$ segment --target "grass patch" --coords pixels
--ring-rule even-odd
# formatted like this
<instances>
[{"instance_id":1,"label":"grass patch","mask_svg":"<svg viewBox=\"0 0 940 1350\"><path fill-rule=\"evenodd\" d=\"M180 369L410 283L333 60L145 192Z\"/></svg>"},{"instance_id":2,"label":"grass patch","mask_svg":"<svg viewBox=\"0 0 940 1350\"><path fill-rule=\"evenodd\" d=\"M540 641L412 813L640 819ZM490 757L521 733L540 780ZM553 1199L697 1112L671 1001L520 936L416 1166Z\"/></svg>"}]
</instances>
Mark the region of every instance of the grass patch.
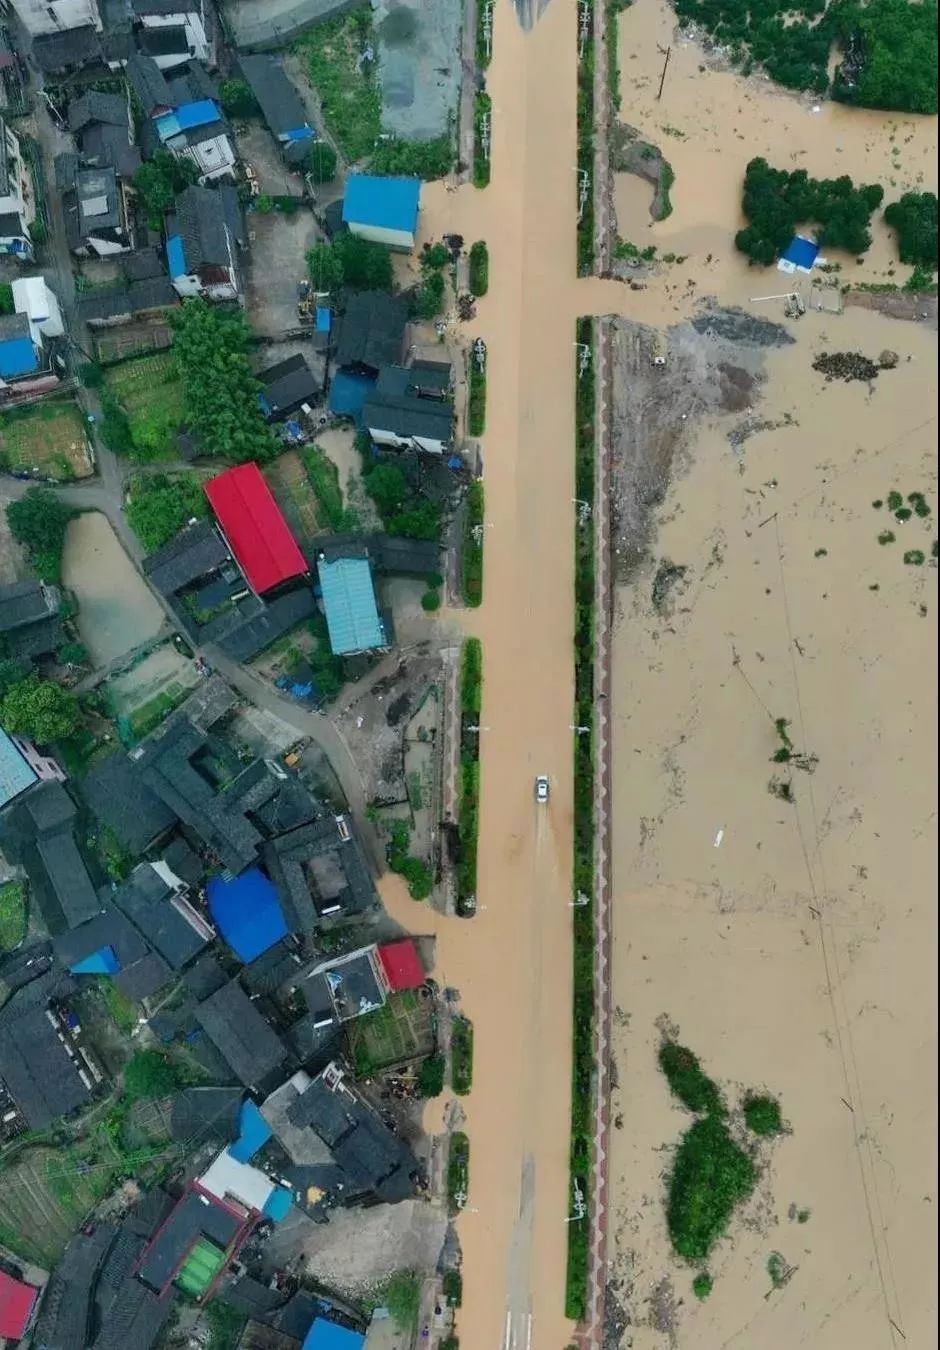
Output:
<instances>
[{"instance_id":1,"label":"grass patch","mask_svg":"<svg viewBox=\"0 0 940 1350\"><path fill-rule=\"evenodd\" d=\"M467 638L463 644L461 655L461 710L463 714L478 717L482 706L482 645L478 638Z\"/></svg>"},{"instance_id":2,"label":"grass patch","mask_svg":"<svg viewBox=\"0 0 940 1350\"><path fill-rule=\"evenodd\" d=\"M299 452L306 475L317 501L318 513L332 531L341 532L357 528L359 523L355 512L345 509L337 467L318 445L302 447Z\"/></svg>"},{"instance_id":3,"label":"grass patch","mask_svg":"<svg viewBox=\"0 0 940 1350\"><path fill-rule=\"evenodd\" d=\"M753 1133L763 1137L776 1135L782 1133L784 1128L778 1101L769 1095L748 1094L743 1101L743 1113L746 1124Z\"/></svg>"},{"instance_id":4,"label":"grass patch","mask_svg":"<svg viewBox=\"0 0 940 1350\"><path fill-rule=\"evenodd\" d=\"M433 1098L440 1095L444 1089L445 1069L445 1061L443 1056L439 1054L432 1054L423 1061L418 1072L416 1085L418 1094L423 1099Z\"/></svg>"},{"instance_id":5,"label":"grass patch","mask_svg":"<svg viewBox=\"0 0 940 1350\"><path fill-rule=\"evenodd\" d=\"M451 1134L448 1158L447 1177L447 1192L449 1213L453 1218L464 1206L468 1195L469 1175L469 1160L470 1148L468 1136L464 1132L456 1131Z\"/></svg>"},{"instance_id":6,"label":"grass patch","mask_svg":"<svg viewBox=\"0 0 940 1350\"><path fill-rule=\"evenodd\" d=\"M672 1041L664 1041L659 1052L659 1064L673 1094L692 1112L698 1114L723 1114L724 1108L719 1090L716 1085L703 1071L697 1058L692 1051Z\"/></svg>"},{"instance_id":7,"label":"grass patch","mask_svg":"<svg viewBox=\"0 0 940 1350\"><path fill-rule=\"evenodd\" d=\"M490 183L490 162L488 153L489 145L484 134L488 123L491 135L492 102L484 90L476 93L474 112L474 149L472 177L474 185L478 188L485 188Z\"/></svg>"},{"instance_id":8,"label":"grass patch","mask_svg":"<svg viewBox=\"0 0 940 1350\"><path fill-rule=\"evenodd\" d=\"M111 1019L120 1030L128 1034L137 1026L137 1008L117 987L109 977L101 976L96 982L100 996Z\"/></svg>"},{"instance_id":9,"label":"grass patch","mask_svg":"<svg viewBox=\"0 0 940 1350\"><path fill-rule=\"evenodd\" d=\"M453 170L455 162L455 152L452 135L446 134L433 139L421 141L409 141L394 139L380 142L371 157L370 170L374 174L412 176L427 181L443 178Z\"/></svg>"},{"instance_id":10,"label":"grass patch","mask_svg":"<svg viewBox=\"0 0 940 1350\"><path fill-rule=\"evenodd\" d=\"M382 1287L382 1301L399 1330L408 1331L415 1327L420 1307L420 1284L417 1274L410 1270L400 1270L391 1275Z\"/></svg>"},{"instance_id":11,"label":"grass patch","mask_svg":"<svg viewBox=\"0 0 940 1350\"><path fill-rule=\"evenodd\" d=\"M593 95L594 73L593 0L583 0L588 14L588 29L578 67L577 88L577 166L579 171L575 191L581 194L580 181L586 178L587 190L577 227L577 268L579 276L592 272L594 261L594 209L593 200L594 152L594 100Z\"/></svg>"},{"instance_id":12,"label":"grass patch","mask_svg":"<svg viewBox=\"0 0 940 1350\"><path fill-rule=\"evenodd\" d=\"M464 521L462 553L462 591L465 604L471 607L478 607L482 601L484 521L484 489L481 481L475 481L468 491Z\"/></svg>"},{"instance_id":13,"label":"grass patch","mask_svg":"<svg viewBox=\"0 0 940 1350\"><path fill-rule=\"evenodd\" d=\"M129 748L147 736L169 716L185 699L191 691L189 688L177 683L162 691L146 702L133 710L126 718L118 718L118 726L122 741L126 742Z\"/></svg>"},{"instance_id":14,"label":"grass patch","mask_svg":"<svg viewBox=\"0 0 940 1350\"><path fill-rule=\"evenodd\" d=\"M473 1053L473 1025L465 1016L458 1016L453 1020L451 1040L451 1081L454 1092L458 1095L467 1095L470 1091L472 1083Z\"/></svg>"},{"instance_id":15,"label":"grass patch","mask_svg":"<svg viewBox=\"0 0 940 1350\"><path fill-rule=\"evenodd\" d=\"M573 891L589 901L573 908L573 1031L571 1133L569 1160L572 1194L576 1186L585 1197L588 1193L591 1150L591 1114L593 1063L594 970L593 965L594 916L593 905L594 781L593 741L594 543L593 516L588 517L575 528L575 625L574 644L575 690L574 725L592 727L591 732L574 737L574 824ZM580 319L576 326L576 341L591 348L592 356L576 385L575 497L588 503L594 500L595 462L593 328L591 319ZM576 1320L583 1318L587 1291L588 1257L588 1219L569 1222L565 1298L566 1316Z\"/></svg>"},{"instance_id":16,"label":"grass patch","mask_svg":"<svg viewBox=\"0 0 940 1350\"><path fill-rule=\"evenodd\" d=\"M193 472L186 471L173 474L139 474L130 480L125 507L127 520L148 553L155 552L176 535L191 518L204 519L208 514L208 506L200 476Z\"/></svg>"},{"instance_id":17,"label":"grass patch","mask_svg":"<svg viewBox=\"0 0 940 1350\"><path fill-rule=\"evenodd\" d=\"M28 916L26 888L21 882L9 881L0 886L0 953L7 952L18 946L25 936Z\"/></svg>"},{"instance_id":18,"label":"grass patch","mask_svg":"<svg viewBox=\"0 0 940 1350\"><path fill-rule=\"evenodd\" d=\"M43 478L63 482L87 476L92 472L84 421L77 404L70 398L53 398L29 407L6 411L0 414L0 469L16 473L28 473Z\"/></svg>"},{"instance_id":19,"label":"grass patch","mask_svg":"<svg viewBox=\"0 0 940 1350\"><path fill-rule=\"evenodd\" d=\"M706 1272L702 1272L694 1278L692 1285L693 1293L698 1300L703 1301L708 1298L713 1288L713 1278Z\"/></svg>"},{"instance_id":20,"label":"grass patch","mask_svg":"<svg viewBox=\"0 0 940 1350\"><path fill-rule=\"evenodd\" d=\"M485 70L489 65L492 54L492 24L494 0L478 0L477 11L476 52L476 62L479 70Z\"/></svg>"},{"instance_id":21,"label":"grass patch","mask_svg":"<svg viewBox=\"0 0 940 1350\"><path fill-rule=\"evenodd\" d=\"M305 62L310 81L318 93L326 125L348 161L353 164L367 159L375 149L381 129L381 100L375 62L359 62L367 47L375 47L371 5L365 4L346 15L317 24L298 40L295 50Z\"/></svg>"},{"instance_id":22,"label":"grass patch","mask_svg":"<svg viewBox=\"0 0 940 1350\"><path fill-rule=\"evenodd\" d=\"M470 436L479 436L484 432L486 420L487 369L485 359L482 368L475 356L471 353L470 359L468 385L467 430Z\"/></svg>"},{"instance_id":23,"label":"grass patch","mask_svg":"<svg viewBox=\"0 0 940 1350\"><path fill-rule=\"evenodd\" d=\"M489 261L487 244L483 241L476 241L471 247L469 254L469 289L475 297L482 297L488 292L488 277Z\"/></svg>"},{"instance_id":24,"label":"grass patch","mask_svg":"<svg viewBox=\"0 0 940 1350\"><path fill-rule=\"evenodd\" d=\"M442 1286L444 1297L448 1307L455 1308L460 1307L462 1303L462 1278L460 1272L455 1269L449 1269L443 1273Z\"/></svg>"},{"instance_id":25,"label":"grass patch","mask_svg":"<svg viewBox=\"0 0 940 1350\"><path fill-rule=\"evenodd\" d=\"M207 1305L202 1317L209 1338L204 1342L205 1350L227 1350L239 1344L239 1340L248 1320L246 1314L215 1296Z\"/></svg>"}]
</instances>

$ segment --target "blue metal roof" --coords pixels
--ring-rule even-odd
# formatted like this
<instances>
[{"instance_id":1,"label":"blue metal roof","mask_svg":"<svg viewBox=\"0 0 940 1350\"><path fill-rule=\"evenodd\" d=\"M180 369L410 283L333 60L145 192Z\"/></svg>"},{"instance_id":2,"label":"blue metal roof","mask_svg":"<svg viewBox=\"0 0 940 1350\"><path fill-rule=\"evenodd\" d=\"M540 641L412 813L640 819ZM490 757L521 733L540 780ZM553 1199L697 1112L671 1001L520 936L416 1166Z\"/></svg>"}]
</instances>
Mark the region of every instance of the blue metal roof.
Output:
<instances>
[{"instance_id":1,"label":"blue metal roof","mask_svg":"<svg viewBox=\"0 0 940 1350\"><path fill-rule=\"evenodd\" d=\"M0 807L4 806L37 781L37 775L28 764L5 731L0 727Z\"/></svg>"},{"instance_id":2,"label":"blue metal roof","mask_svg":"<svg viewBox=\"0 0 940 1350\"><path fill-rule=\"evenodd\" d=\"M320 332L330 332L332 324L332 314L330 308L323 306L317 306L315 312L315 331Z\"/></svg>"},{"instance_id":3,"label":"blue metal roof","mask_svg":"<svg viewBox=\"0 0 940 1350\"><path fill-rule=\"evenodd\" d=\"M32 339L27 335L8 338L0 342L0 377L10 378L31 373L38 369L38 361Z\"/></svg>"},{"instance_id":4,"label":"blue metal roof","mask_svg":"<svg viewBox=\"0 0 940 1350\"><path fill-rule=\"evenodd\" d=\"M342 217L344 223L372 226L415 233L419 211L421 182L418 178L378 176L355 174L347 178Z\"/></svg>"},{"instance_id":5,"label":"blue metal roof","mask_svg":"<svg viewBox=\"0 0 940 1350\"><path fill-rule=\"evenodd\" d=\"M246 963L255 959L286 935L288 930L273 883L258 868L253 868L228 881L222 876L213 877L207 884L208 906L216 925L227 943L241 960Z\"/></svg>"},{"instance_id":6,"label":"blue metal roof","mask_svg":"<svg viewBox=\"0 0 940 1350\"><path fill-rule=\"evenodd\" d=\"M387 646L387 639L378 613L369 560L362 558L341 558L331 562L322 561L317 564L332 653L337 655L350 654Z\"/></svg>"},{"instance_id":7,"label":"blue metal roof","mask_svg":"<svg viewBox=\"0 0 940 1350\"><path fill-rule=\"evenodd\" d=\"M365 1343L365 1338L362 1334L351 1329L318 1317L314 1322L303 1341L301 1350L361 1350Z\"/></svg>"},{"instance_id":8,"label":"blue metal roof","mask_svg":"<svg viewBox=\"0 0 940 1350\"><path fill-rule=\"evenodd\" d=\"M229 1148L228 1153L239 1162L248 1163L254 1155L272 1137L272 1130L252 1100L245 1100L240 1107L239 1124L239 1137Z\"/></svg>"},{"instance_id":9,"label":"blue metal roof","mask_svg":"<svg viewBox=\"0 0 940 1350\"><path fill-rule=\"evenodd\" d=\"M354 417L357 425L361 425L361 416L364 405L376 382L374 377L359 375L339 370L330 384L329 409L334 414Z\"/></svg>"},{"instance_id":10,"label":"blue metal roof","mask_svg":"<svg viewBox=\"0 0 940 1350\"><path fill-rule=\"evenodd\" d=\"M70 966L69 969L71 974L99 974L112 975L120 971L120 963L111 945L104 945L95 952Z\"/></svg>"},{"instance_id":11,"label":"blue metal roof","mask_svg":"<svg viewBox=\"0 0 940 1350\"><path fill-rule=\"evenodd\" d=\"M820 251L819 246L815 241L802 236L796 235L781 256L781 261L789 263L798 270L810 272Z\"/></svg>"},{"instance_id":12,"label":"blue metal roof","mask_svg":"<svg viewBox=\"0 0 940 1350\"><path fill-rule=\"evenodd\" d=\"M220 111L213 100L200 100L184 104L172 111L154 119L154 124L160 139L164 143L182 132L220 121Z\"/></svg>"},{"instance_id":13,"label":"blue metal roof","mask_svg":"<svg viewBox=\"0 0 940 1350\"><path fill-rule=\"evenodd\" d=\"M288 142L297 142L306 140L315 137L315 132L313 128L306 124L300 127L288 130L285 137Z\"/></svg>"},{"instance_id":14,"label":"blue metal roof","mask_svg":"<svg viewBox=\"0 0 940 1350\"><path fill-rule=\"evenodd\" d=\"M169 274L172 280L187 273L187 269L182 238L178 235L174 235L167 238L166 251Z\"/></svg>"}]
</instances>

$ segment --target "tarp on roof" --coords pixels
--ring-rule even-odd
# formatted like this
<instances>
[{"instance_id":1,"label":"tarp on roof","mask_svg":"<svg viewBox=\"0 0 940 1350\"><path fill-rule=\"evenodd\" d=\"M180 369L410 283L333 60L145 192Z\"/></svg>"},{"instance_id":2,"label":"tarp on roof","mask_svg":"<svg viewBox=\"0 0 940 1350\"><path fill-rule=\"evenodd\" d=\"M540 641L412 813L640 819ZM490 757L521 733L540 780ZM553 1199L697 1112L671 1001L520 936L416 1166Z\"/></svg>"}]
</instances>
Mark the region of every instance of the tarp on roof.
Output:
<instances>
[{"instance_id":1,"label":"tarp on roof","mask_svg":"<svg viewBox=\"0 0 940 1350\"><path fill-rule=\"evenodd\" d=\"M252 1100L246 1100L241 1104L239 1116L239 1138L229 1147L229 1154L239 1162L247 1163L272 1136L272 1129Z\"/></svg>"},{"instance_id":2,"label":"tarp on roof","mask_svg":"<svg viewBox=\"0 0 940 1350\"><path fill-rule=\"evenodd\" d=\"M381 964L390 988L393 992L416 989L424 985L426 977L414 940L404 939L396 942L379 946L377 952Z\"/></svg>"},{"instance_id":3,"label":"tarp on roof","mask_svg":"<svg viewBox=\"0 0 940 1350\"><path fill-rule=\"evenodd\" d=\"M796 271L810 274L820 251L819 245L814 241L804 236L796 235L782 255L778 263L778 270L789 273Z\"/></svg>"},{"instance_id":4,"label":"tarp on roof","mask_svg":"<svg viewBox=\"0 0 940 1350\"><path fill-rule=\"evenodd\" d=\"M23 1337L28 1322L39 1293L38 1289L31 1285L18 1281L0 1267L0 1338L8 1338L15 1341Z\"/></svg>"},{"instance_id":5,"label":"tarp on roof","mask_svg":"<svg viewBox=\"0 0 940 1350\"><path fill-rule=\"evenodd\" d=\"M159 116L153 121L161 141L165 142L185 131L212 124L221 120L218 106L211 100L201 100L181 105L172 112Z\"/></svg>"},{"instance_id":6,"label":"tarp on roof","mask_svg":"<svg viewBox=\"0 0 940 1350\"><path fill-rule=\"evenodd\" d=\"M343 209L343 221L349 225L357 224L415 233L417 226L421 184L419 179L408 177L390 177L360 174L354 174L347 177Z\"/></svg>"},{"instance_id":7,"label":"tarp on roof","mask_svg":"<svg viewBox=\"0 0 940 1350\"><path fill-rule=\"evenodd\" d=\"M319 561L318 571L325 610L331 649L335 655L351 654L387 646L386 635L378 613L369 562L362 558L341 558L331 562Z\"/></svg>"},{"instance_id":8,"label":"tarp on roof","mask_svg":"<svg viewBox=\"0 0 940 1350\"><path fill-rule=\"evenodd\" d=\"M169 273L171 278L175 279L182 275L187 275L187 269L182 238L178 235L173 235L167 238L166 247L166 253Z\"/></svg>"},{"instance_id":9,"label":"tarp on roof","mask_svg":"<svg viewBox=\"0 0 940 1350\"><path fill-rule=\"evenodd\" d=\"M116 973L120 968L120 963L111 945L104 945L93 953L71 965L69 969L72 974L103 974L108 975Z\"/></svg>"},{"instance_id":10,"label":"tarp on roof","mask_svg":"<svg viewBox=\"0 0 940 1350\"><path fill-rule=\"evenodd\" d=\"M255 867L228 881L222 876L212 877L207 886L208 906L213 919L224 939L240 959L246 963L255 959L286 935L288 930L274 885Z\"/></svg>"},{"instance_id":11,"label":"tarp on roof","mask_svg":"<svg viewBox=\"0 0 940 1350\"><path fill-rule=\"evenodd\" d=\"M361 1350L365 1343L365 1338L361 1333L319 1317L313 1323L302 1344L301 1350Z\"/></svg>"},{"instance_id":12,"label":"tarp on roof","mask_svg":"<svg viewBox=\"0 0 940 1350\"><path fill-rule=\"evenodd\" d=\"M307 570L307 564L257 464L250 462L230 469L207 482L204 489L230 546L254 591L262 593L291 578L303 575Z\"/></svg>"},{"instance_id":13,"label":"tarp on roof","mask_svg":"<svg viewBox=\"0 0 940 1350\"><path fill-rule=\"evenodd\" d=\"M290 1210L292 1202L291 1193L282 1187L276 1186L272 1191L265 1203L262 1211L263 1215L275 1222L279 1222L283 1220Z\"/></svg>"},{"instance_id":14,"label":"tarp on roof","mask_svg":"<svg viewBox=\"0 0 940 1350\"><path fill-rule=\"evenodd\" d=\"M365 402L374 388L376 381L371 377L340 371L334 377L330 386L329 403L330 412L339 416L351 416L359 423Z\"/></svg>"}]
</instances>

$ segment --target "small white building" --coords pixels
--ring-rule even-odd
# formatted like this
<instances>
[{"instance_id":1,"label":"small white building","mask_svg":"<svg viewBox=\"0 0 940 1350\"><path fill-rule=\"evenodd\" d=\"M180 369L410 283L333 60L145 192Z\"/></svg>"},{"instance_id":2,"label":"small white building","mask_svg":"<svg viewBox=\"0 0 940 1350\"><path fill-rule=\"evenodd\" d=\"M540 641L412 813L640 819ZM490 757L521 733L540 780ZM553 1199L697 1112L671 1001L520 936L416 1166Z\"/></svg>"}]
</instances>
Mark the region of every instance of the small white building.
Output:
<instances>
[{"instance_id":1,"label":"small white building","mask_svg":"<svg viewBox=\"0 0 940 1350\"><path fill-rule=\"evenodd\" d=\"M360 174L348 176L343 204L342 219L351 233L397 250L410 251L415 245L420 205L420 179L407 177L388 177Z\"/></svg>"},{"instance_id":2,"label":"small white building","mask_svg":"<svg viewBox=\"0 0 940 1350\"><path fill-rule=\"evenodd\" d=\"M97 0L5 0L6 5L11 8L31 36L39 36L57 33L80 27L91 26L100 32L103 27Z\"/></svg>"},{"instance_id":3,"label":"small white building","mask_svg":"<svg viewBox=\"0 0 940 1350\"><path fill-rule=\"evenodd\" d=\"M58 299L41 275L15 279L12 283L12 289L15 313L27 315L31 338L35 346L42 347L45 339L60 337L65 333Z\"/></svg>"},{"instance_id":4,"label":"small white building","mask_svg":"<svg viewBox=\"0 0 940 1350\"><path fill-rule=\"evenodd\" d=\"M4 121L0 118L0 254L12 255L20 262L32 262L33 250L30 226L37 216L30 170L23 157L18 137Z\"/></svg>"},{"instance_id":5,"label":"small white building","mask_svg":"<svg viewBox=\"0 0 940 1350\"><path fill-rule=\"evenodd\" d=\"M206 0L130 0L131 9L141 28L138 37L141 51L153 57L160 69L165 70L194 59L212 67L215 63L215 52L212 40L211 14Z\"/></svg>"}]
</instances>

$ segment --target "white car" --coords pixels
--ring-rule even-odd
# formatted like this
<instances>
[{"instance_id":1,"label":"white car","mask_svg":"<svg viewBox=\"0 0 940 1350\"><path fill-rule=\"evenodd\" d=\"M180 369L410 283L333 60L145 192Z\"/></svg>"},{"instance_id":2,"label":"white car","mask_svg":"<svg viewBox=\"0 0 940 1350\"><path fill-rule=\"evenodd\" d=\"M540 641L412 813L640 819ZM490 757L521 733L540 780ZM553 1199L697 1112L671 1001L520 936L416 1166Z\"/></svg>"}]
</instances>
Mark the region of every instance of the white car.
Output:
<instances>
[{"instance_id":1,"label":"white car","mask_svg":"<svg viewBox=\"0 0 940 1350\"><path fill-rule=\"evenodd\" d=\"M535 798L538 803L543 804L548 802L550 789L549 778L547 775L538 775L535 780Z\"/></svg>"}]
</instances>

